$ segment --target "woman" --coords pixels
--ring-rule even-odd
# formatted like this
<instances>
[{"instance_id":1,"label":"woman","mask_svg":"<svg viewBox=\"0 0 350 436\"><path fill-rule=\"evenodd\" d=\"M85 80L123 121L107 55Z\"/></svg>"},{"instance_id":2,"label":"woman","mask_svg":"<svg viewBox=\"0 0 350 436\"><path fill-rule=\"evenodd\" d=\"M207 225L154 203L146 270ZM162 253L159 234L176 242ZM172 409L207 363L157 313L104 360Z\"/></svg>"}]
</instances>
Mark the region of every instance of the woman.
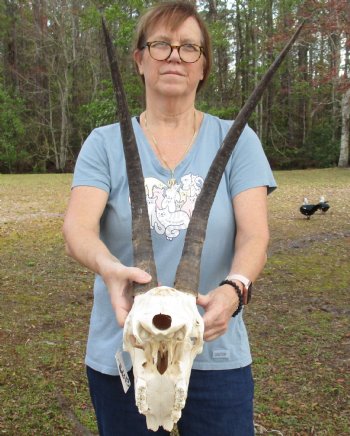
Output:
<instances>
[{"instance_id":1,"label":"woman","mask_svg":"<svg viewBox=\"0 0 350 436\"><path fill-rule=\"evenodd\" d=\"M195 436L199 435L246 436L254 434L253 417L253 386L249 345L241 312L233 318L239 302L232 283L243 292L257 278L265 263L269 236L267 220L267 194L276 185L259 140L251 129L245 128L227 166L212 207L202 257L198 305L203 309L205 348L193 364L187 401L178 425L181 436ZM193 6L186 2L176 1L155 6L142 17L137 30L134 60L145 86L146 110L132 121L143 169L158 279L162 285L172 286L183 246L184 238L193 207L211 163L231 124L195 109L196 93L208 77L211 64L210 41L207 29ZM145 435L154 433L147 430L144 416L137 412L132 388L124 395L114 357L115 351L122 349L122 327L133 303L127 288L131 282L148 283L151 276L132 265L131 225L128 187L119 124L94 129L84 144L76 165L70 202L65 219L64 232L68 254L96 273L94 296L86 358L90 391L101 435ZM127 370L131 369L130 359L125 355ZM229 283L219 285L229 275ZM156 434L169 434L161 428Z\"/></svg>"}]
</instances>

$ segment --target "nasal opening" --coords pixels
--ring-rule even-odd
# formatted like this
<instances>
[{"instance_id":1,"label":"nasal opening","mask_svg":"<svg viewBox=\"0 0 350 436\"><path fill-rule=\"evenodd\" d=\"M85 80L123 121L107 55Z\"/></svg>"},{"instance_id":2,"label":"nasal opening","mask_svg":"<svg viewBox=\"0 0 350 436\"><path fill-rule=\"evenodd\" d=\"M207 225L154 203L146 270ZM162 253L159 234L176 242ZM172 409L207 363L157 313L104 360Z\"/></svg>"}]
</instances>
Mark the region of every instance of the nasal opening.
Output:
<instances>
[{"instance_id":1,"label":"nasal opening","mask_svg":"<svg viewBox=\"0 0 350 436\"><path fill-rule=\"evenodd\" d=\"M162 313L155 315L152 320L153 325L159 330L165 330L169 328L171 326L172 320L171 316L164 314L160 314Z\"/></svg>"}]
</instances>

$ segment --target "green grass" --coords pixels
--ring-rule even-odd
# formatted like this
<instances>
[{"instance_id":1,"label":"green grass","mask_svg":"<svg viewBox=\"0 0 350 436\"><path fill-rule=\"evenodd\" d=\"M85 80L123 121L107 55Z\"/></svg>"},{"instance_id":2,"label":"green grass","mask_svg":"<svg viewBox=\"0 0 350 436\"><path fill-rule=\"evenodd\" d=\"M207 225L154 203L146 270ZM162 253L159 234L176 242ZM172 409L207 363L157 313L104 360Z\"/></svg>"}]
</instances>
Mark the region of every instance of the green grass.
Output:
<instances>
[{"instance_id":1,"label":"green grass","mask_svg":"<svg viewBox=\"0 0 350 436\"><path fill-rule=\"evenodd\" d=\"M349 304L350 278L350 169L328 169L322 170L276 172L279 189L269 197L271 240L268 262L264 272L255 285L253 301L246 309L245 316L251 340L256 384L255 418L260 433L291 435L346 435L350 433L349 414L349 357L350 353ZM0 398L0 434L15 435L84 435L84 428L96 433L95 421L86 386L84 360L85 345L92 302L92 274L65 256L61 228L70 190L71 175L0 175ZM298 212L304 196L316 202L322 194L332 206L326 214L316 213L309 221Z\"/></svg>"}]
</instances>

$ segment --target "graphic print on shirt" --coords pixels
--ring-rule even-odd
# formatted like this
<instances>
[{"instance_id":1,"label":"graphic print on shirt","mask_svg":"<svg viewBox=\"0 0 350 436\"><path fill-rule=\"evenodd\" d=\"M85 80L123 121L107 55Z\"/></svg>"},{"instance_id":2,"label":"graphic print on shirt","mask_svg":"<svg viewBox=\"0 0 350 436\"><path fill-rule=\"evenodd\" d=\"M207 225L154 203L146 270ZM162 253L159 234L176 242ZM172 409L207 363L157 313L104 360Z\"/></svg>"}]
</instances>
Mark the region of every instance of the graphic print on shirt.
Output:
<instances>
[{"instance_id":1,"label":"graphic print on shirt","mask_svg":"<svg viewBox=\"0 0 350 436\"><path fill-rule=\"evenodd\" d=\"M150 227L160 235L164 235L169 240L176 238L180 234L180 230L186 230L188 226L195 204L197 198L202 188L204 180L198 175L188 174L180 178L180 182L170 187L159 180L155 178L145 178L145 186L148 208L148 212L150 220Z\"/></svg>"}]
</instances>

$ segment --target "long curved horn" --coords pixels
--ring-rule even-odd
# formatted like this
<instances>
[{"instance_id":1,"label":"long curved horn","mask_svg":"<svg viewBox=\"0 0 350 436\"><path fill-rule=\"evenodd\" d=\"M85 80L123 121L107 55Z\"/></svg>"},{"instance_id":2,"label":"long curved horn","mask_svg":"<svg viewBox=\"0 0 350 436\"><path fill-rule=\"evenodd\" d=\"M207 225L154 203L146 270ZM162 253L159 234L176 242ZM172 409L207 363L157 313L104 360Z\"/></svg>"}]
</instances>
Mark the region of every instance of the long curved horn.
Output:
<instances>
[{"instance_id":1,"label":"long curved horn","mask_svg":"<svg viewBox=\"0 0 350 436\"><path fill-rule=\"evenodd\" d=\"M144 187L144 178L136 141L129 112L125 93L118 64L117 57L107 28L104 20L102 16L102 26L106 45L117 104L124 150L129 187L132 218L132 237L134 261L134 265L139 268L148 272L152 277L152 282L145 285L134 283L134 295L145 292L157 285L157 279L156 268L154 259L147 204Z\"/></svg>"},{"instance_id":2,"label":"long curved horn","mask_svg":"<svg viewBox=\"0 0 350 436\"><path fill-rule=\"evenodd\" d=\"M225 168L233 150L251 114L256 106L268 84L284 59L298 36L305 22L302 22L297 29L292 37L267 71L239 113L227 134L217 154L212 163L204 182L202 190L197 199L190 223L188 227L181 259L176 273L175 286L176 289L197 295L199 283L201 255L205 237L209 213Z\"/></svg>"}]
</instances>

